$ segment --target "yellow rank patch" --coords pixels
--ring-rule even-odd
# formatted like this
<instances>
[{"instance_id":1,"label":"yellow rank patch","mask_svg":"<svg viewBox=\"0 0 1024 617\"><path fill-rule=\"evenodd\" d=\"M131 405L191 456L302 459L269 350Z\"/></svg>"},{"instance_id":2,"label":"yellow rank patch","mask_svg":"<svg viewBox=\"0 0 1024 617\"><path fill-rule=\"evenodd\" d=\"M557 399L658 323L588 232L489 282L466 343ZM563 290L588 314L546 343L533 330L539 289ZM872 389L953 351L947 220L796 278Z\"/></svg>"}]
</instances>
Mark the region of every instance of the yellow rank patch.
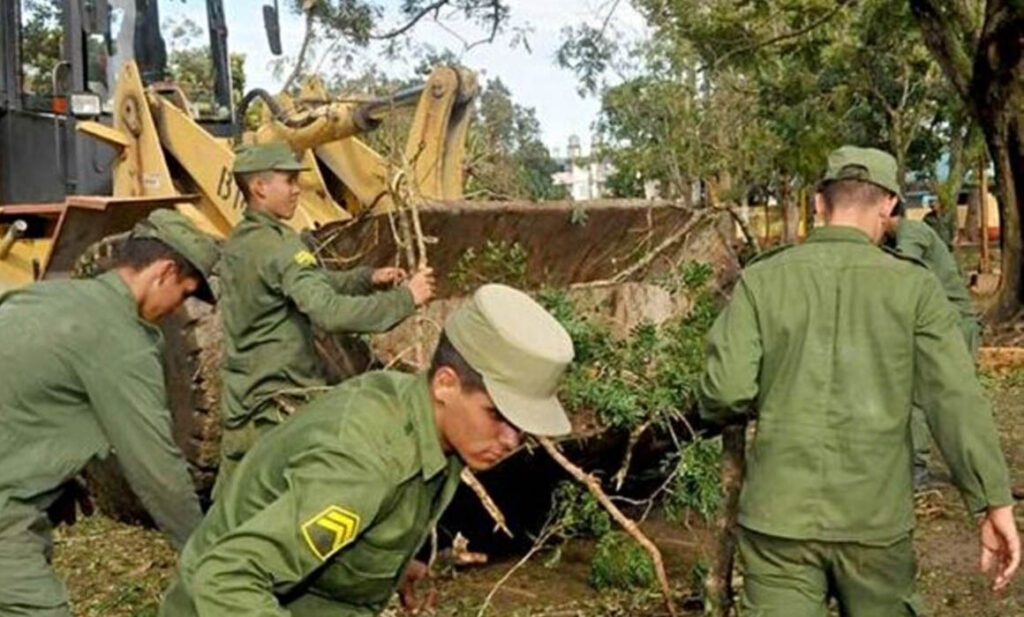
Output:
<instances>
[{"instance_id":1,"label":"yellow rank patch","mask_svg":"<svg viewBox=\"0 0 1024 617\"><path fill-rule=\"evenodd\" d=\"M303 250L296 253L293 257L294 261L301 266L306 267L311 267L317 264L317 258L308 250Z\"/></svg>"},{"instance_id":2,"label":"yellow rank patch","mask_svg":"<svg viewBox=\"0 0 1024 617\"><path fill-rule=\"evenodd\" d=\"M360 520L358 515L348 510L332 505L302 525L301 529L302 535L309 547L317 558L323 562L341 548L353 540L359 528Z\"/></svg>"}]
</instances>

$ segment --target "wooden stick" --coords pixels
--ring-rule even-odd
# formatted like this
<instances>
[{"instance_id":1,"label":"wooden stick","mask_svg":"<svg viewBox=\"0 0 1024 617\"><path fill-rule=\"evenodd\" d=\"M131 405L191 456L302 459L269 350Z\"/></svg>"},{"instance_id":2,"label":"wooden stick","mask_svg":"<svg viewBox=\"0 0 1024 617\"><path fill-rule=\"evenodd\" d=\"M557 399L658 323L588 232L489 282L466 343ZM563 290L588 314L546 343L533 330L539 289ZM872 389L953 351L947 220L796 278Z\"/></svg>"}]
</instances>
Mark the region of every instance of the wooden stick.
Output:
<instances>
[{"instance_id":1,"label":"wooden stick","mask_svg":"<svg viewBox=\"0 0 1024 617\"><path fill-rule=\"evenodd\" d=\"M740 490L742 486L745 467L746 422L725 427L722 432L723 448L721 478L724 494L716 525L718 543L712 566L705 580L705 614L715 617L728 617L732 607L732 574L736 539L736 522Z\"/></svg>"},{"instance_id":2,"label":"wooden stick","mask_svg":"<svg viewBox=\"0 0 1024 617\"><path fill-rule=\"evenodd\" d=\"M549 526L540 534L536 541L526 554L518 561L494 584L478 610L477 617L482 617L490 606L494 597L499 590L511 577L516 572L524 565L539 551L545 546L547 542L555 533L555 529Z\"/></svg>"},{"instance_id":3,"label":"wooden stick","mask_svg":"<svg viewBox=\"0 0 1024 617\"><path fill-rule=\"evenodd\" d=\"M616 522L646 550L651 557L664 598L667 611L671 617L678 617L678 613L673 600L661 553L655 544L642 532L634 521L624 515L603 490L598 479L594 475L586 473L579 467L567 459L552 441L548 437L537 436L537 440L553 459L557 462L578 481L586 486L591 493L608 512Z\"/></svg>"},{"instance_id":4,"label":"wooden stick","mask_svg":"<svg viewBox=\"0 0 1024 617\"><path fill-rule=\"evenodd\" d=\"M650 265L656 257L672 246L683 240L700 224L710 220L707 211L699 211L682 228L664 240L658 245L628 267L620 271L607 281L597 281L582 283L577 283L569 286L574 289L579 288L597 287L624 282L632 275Z\"/></svg>"},{"instance_id":5,"label":"wooden stick","mask_svg":"<svg viewBox=\"0 0 1024 617\"><path fill-rule=\"evenodd\" d=\"M980 262L980 270L983 274L987 274L991 272L991 265L988 234L989 228L987 201L988 189L987 189L986 162L986 157L983 152L979 165L979 223L981 227L981 232L980 241L981 245Z\"/></svg>"},{"instance_id":6,"label":"wooden stick","mask_svg":"<svg viewBox=\"0 0 1024 617\"><path fill-rule=\"evenodd\" d=\"M650 419L636 427L631 433L629 437L626 450L620 468L613 478L616 492L620 490L624 482L629 470L634 449L641 436L651 425Z\"/></svg>"},{"instance_id":7,"label":"wooden stick","mask_svg":"<svg viewBox=\"0 0 1024 617\"><path fill-rule=\"evenodd\" d=\"M486 489L475 476L469 468L463 468L460 477L463 483L470 487L474 492L495 523L495 530L500 530L511 538L514 536L507 526L506 518L490 496Z\"/></svg>"}]
</instances>

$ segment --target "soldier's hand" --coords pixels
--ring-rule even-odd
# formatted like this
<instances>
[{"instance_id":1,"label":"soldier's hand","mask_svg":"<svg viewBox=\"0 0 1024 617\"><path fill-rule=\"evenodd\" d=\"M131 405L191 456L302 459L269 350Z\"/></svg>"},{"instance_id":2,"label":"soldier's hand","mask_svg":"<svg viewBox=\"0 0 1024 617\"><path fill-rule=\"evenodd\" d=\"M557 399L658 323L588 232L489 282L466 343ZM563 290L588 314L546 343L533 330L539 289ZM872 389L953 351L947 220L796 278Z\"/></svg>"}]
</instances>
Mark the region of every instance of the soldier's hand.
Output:
<instances>
[{"instance_id":1,"label":"soldier's hand","mask_svg":"<svg viewBox=\"0 0 1024 617\"><path fill-rule=\"evenodd\" d=\"M372 274L372 283L377 286L394 285L401 283L406 279L407 274L404 269L397 267L386 267L375 269Z\"/></svg>"},{"instance_id":2,"label":"soldier's hand","mask_svg":"<svg viewBox=\"0 0 1024 617\"><path fill-rule=\"evenodd\" d=\"M992 574L993 580L992 591L998 591L1006 587L1020 564L1021 552L1021 545L1013 513L1013 506L990 508L987 514L981 521L979 530L981 545L980 568L982 572Z\"/></svg>"},{"instance_id":3,"label":"soldier's hand","mask_svg":"<svg viewBox=\"0 0 1024 617\"><path fill-rule=\"evenodd\" d=\"M424 268L417 271L406 284L413 296L415 306L421 306L433 298L435 291L435 280L433 268Z\"/></svg>"},{"instance_id":4,"label":"soldier's hand","mask_svg":"<svg viewBox=\"0 0 1024 617\"><path fill-rule=\"evenodd\" d=\"M422 600L418 597L416 587L418 582L422 580L429 580L430 576L429 568L424 562L413 559L407 567L398 591L401 604L406 613L413 615L417 615L425 611L432 611L436 606L437 590L431 587Z\"/></svg>"}]
</instances>

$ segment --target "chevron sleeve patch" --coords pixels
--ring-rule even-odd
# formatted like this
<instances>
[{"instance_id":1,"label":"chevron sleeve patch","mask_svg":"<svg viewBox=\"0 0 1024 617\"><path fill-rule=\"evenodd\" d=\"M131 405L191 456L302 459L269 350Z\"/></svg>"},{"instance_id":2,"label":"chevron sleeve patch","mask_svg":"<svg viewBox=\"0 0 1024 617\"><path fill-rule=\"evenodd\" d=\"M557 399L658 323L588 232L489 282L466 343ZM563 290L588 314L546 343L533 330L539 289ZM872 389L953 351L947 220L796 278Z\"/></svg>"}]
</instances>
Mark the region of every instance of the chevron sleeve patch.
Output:
<instances>
[{"instance_id":1,"label":"chevron sleeve patch","mask_svg":"<svg viewBox=\"0 0 1024 617\"><path fill-rule=\"evenodd\" d=\"M313 553L319 560L324 561L353 540L358 532L361 518L356 514L338 506L332 505L303 524L301 528L302 536Z\"/></svg>"},{"instance_id":2,"label":"chevron sleeve patch","mask_svg":"<svg viewBox=\"0 0 1024 617\"><path fill-rule=\"evenodd\" d=\"M317 259L309 250L301 250L294 254L293 259L300 267L314 267L317 263Z\"/></svg>"}]
</instances>

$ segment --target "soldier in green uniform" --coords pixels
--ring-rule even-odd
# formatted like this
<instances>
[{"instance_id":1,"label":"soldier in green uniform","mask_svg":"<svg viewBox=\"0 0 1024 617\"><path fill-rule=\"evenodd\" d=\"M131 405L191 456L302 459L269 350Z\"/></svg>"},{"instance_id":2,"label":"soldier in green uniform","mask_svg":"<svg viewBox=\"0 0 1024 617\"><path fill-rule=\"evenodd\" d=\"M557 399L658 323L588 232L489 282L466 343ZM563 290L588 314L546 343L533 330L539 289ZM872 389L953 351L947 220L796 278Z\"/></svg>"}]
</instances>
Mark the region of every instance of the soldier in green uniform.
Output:
<instances>
[{"instance_id":1,"label":"soldier in green uniform","mask_svg":"<svg viewBox=\"0 0 1024 617\"><path fill-rule=\"evenodd\" d=\"M322 268L297 233L283 222L294 215L300 191L296 179L303 168L283 141L239 148L234 164L235 178L248 204L242 219L226 241L218 271L221 281L220 307L226 340L221 406L224 427L219 485L261 434L283 421L292 405L277 405L279 394L327 384L314 347L313 325L329 333L366 333L386 331L402 321L433 296L434 278L430 269L418 272L401 287L393 287L406 276L399 268L372 269L365 267L336 272ZM390 289L373 292L384 285Z\"/></svg>"},{"instance_id":2,"label":"soldier in green uniform","mask_svg":"<svg viewBox=\"0 0 1024 617\"><path fill-rule=\"evenodd\" d=\"M946 244L934 229L925 223L906 219L901 203L885 221L886 243L901 253L923 262L938 279L947 298L954 306L959 318L959 324L972 357L976 356L980 340L981 327L959 266ZM924 488L928 482L928 464L930 456L930 439L924 412L915 406L913 410L911 423L914 451L914 488Z\"/></svg>"},{"instance_id":3,"label":"soldier in green uniform","mask_svg":"<svg viewBox=\"0 0 1024 617\"><path fill-rule=\"evenodd\" d=\"M179 549L202 517L185 460L173 440L161 358L162 336L153 322L174 311L192 293L212 303L213 298L205 279L217 260L217 246L176 211L157 210L133 229L114 269L94 279L41 282L0 296L0 616L71 617L63 585L50 568L53 525L60 521L73 522L77 500L88 514L87 497L75 479L92 457L105 457L114 450L127 480L155 521Z\"/></svg>"},{"instance_id":4,"label":"soldier in green uniform","mask_svg":"<svg viewBox=\"0 0 1024 617\"><path fill-rule=\"evenodd\" d=\"M742 614L763 617L826 617L830 597L836 598L844 617L910 616L922 614L921 600L915 591L910 413L913 402L921 407L970 512L979 519L982 569L994 572L994 589L1005 588L1019 565L1020 549L1006 469L989 407L979 384L953 308L936 277L913 258L878 248L886 220L900 198L894 159L882 151L846 146L832 153L816 202L828 225L813 231L804 244L767 253L744 269L729 302L709 333L707 363L700 387L706 415L719 421L756 411L757 425L739 503L739 549L744 575Z\"/></svg>"},{"instance_id":5,"label":"soldier in green uniform","mask_svg":"<svg viewBox=\"0 0 1024 617\"><path fill-rule=\"evenodd\" d=\"M167 594L159 614L165 617L274 615L299 617L376 615L385 607L421 545L453 496L464 465L476 470L490 469L520 445L520 432L554 436L570 432L569 422L555 395L559 380L574 354L568 332L526 294L502 285L484 285L449 318L426 375L381 371L351 379L314 400L292 419L264 436L242 461L182 553L178 578Z\"/></svg>"}]
</instances>

